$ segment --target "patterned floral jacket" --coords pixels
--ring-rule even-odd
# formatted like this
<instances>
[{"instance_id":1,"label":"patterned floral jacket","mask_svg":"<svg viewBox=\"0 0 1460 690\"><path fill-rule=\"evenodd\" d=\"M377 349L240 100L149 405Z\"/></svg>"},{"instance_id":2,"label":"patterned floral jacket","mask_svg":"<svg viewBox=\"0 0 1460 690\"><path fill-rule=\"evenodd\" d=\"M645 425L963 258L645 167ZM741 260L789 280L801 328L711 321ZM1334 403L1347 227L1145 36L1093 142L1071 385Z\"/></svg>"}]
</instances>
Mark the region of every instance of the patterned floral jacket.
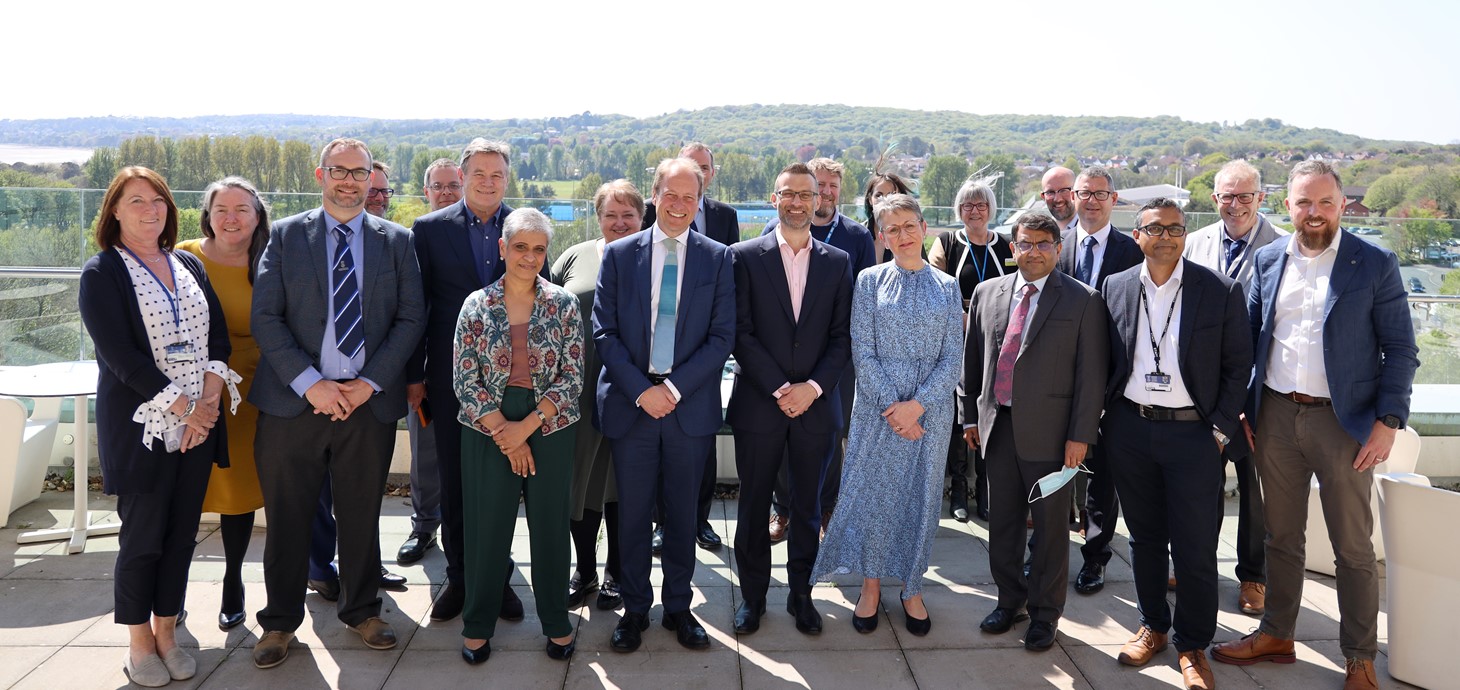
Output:
<instances>
[{"instance_id":1,"label":"patterned floral jacket","mask_svg":"<svg viewBox=\"0 0 1460 690\"><path fill-rule=\"evenodd\" d=\"M579 398L583 383L583 346L582 322L577 298L562 288L538 277L533 311L528 325L529 363L535 399L547 398L556 405L558 413L546 421L541 430L544 436L566 428L580 419ZM471 294L464 302L458 321L454 346L455 362L454 389L461 406L459 420L461 424L485 432L475 421L499 409L511 369L511 339L503 284L500 280Z\"/></svg>"}]
</instances>

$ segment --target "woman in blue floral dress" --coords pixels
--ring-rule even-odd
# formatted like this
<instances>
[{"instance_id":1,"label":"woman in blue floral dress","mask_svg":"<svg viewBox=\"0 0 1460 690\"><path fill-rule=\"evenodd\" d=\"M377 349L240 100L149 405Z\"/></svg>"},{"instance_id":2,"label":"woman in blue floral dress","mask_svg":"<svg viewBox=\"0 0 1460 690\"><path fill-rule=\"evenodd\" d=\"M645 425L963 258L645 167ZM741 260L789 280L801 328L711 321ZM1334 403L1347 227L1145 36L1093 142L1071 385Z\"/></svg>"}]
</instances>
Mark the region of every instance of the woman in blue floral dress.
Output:
<instances>
[{"instance_id":1,"label":"woman in blue floral dress","mask_svg":"<svg viewBox=\"0 0 1460 690\"><path fill-rule=\"evenodd\" d=\"M865 578L852 623L859 632L871 632L876 627L882 577L897 578L903 583L901 598L910 633L925 635L932 625L920 593L938 523L947 440L944 430L953 425L953 392L961 372L963 344L961 297L955 279L929 266L920 256L927 228L916 200L904 194L886 196L874 209L883 243L893 251L894 261L869 268L858 276L853 298L852 345L857 384L840 495L813 573L822 581L837 573L858 572Z\"/></svg>"}]
</instances>

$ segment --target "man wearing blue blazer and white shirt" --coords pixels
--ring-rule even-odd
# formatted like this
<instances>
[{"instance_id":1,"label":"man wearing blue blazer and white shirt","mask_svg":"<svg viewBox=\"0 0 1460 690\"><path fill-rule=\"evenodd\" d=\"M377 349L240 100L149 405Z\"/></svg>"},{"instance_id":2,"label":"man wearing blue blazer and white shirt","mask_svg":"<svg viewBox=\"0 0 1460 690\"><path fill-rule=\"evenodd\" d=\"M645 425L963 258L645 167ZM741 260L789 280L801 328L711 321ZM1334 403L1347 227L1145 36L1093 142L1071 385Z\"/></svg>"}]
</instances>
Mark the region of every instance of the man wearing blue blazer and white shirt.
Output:
<instances>
[{"instance_id":1,"label":"man wearing blue blazer and white shirt","mask_svg":"<svg viewBox=\"0 0 1460 690\"><path fill-rule=\"evenodd\" d=\"M1268 582L1265 614L1256 632L1212 649L1217 661L1242 665L1265 661L1293 663L1296 620L1302 604L1305 535L1310 479L1316 475L1330 538L1334 546L1341 649L1346 661L1346 688L1377 687L1373 661L1377 652L1378 578L1371 537L1374 525L1370 506L1374 466L1388 459L1396 434L1408 421L1413 376L1420 362L1396 255L1342 230L1339 220L1346 202L1337 170L1324 161L1304 161L1289 173L1287 205L1296 232L1259 250L1247 309L1255 338L1255 366L1246 415L1255 436L1255 452L1265 500Z\"/></svg>"},{"instance_id":2,"label":"man wearing blue blazer and white shirt","mask_svg":"<svg viewBox=\"0 0 1460 690\"><path fill-rule=\"evenodd\" d=\"M730 249L699 233L688 232L703 189L703 175L691 159L662 160L655 171L658 218L654 227L606 246L596 288L593 316L595 342L604 365L597 392L599 428L612 444L616 480L619 488L621 577L625 611L611 638L612 649L628 653L639 648L654 596L649 582L651 522L657 492L665 496L662 599L665 627L676 631L681 645L698 650L710 646L704 629L690 612L697 491L704 470L703 459L722 423L719 378L735 339L735 290Z\"/></svg>"},{"instance_id":3,"label":"man wearing blue blazer and white shirt","mask_svg":"<svg viewBox=\"0 0 1460 690\"><path fill-rule=\"evenodd\" d=\"M1219 212L1220 220L1188 235L1183 256L1190 261L1222 274L1242 285L1244 290L1251 284L1255 255L1258 250L1288 233L1276 227L1259 210L1266 196L1262 191L1260 171L1244 159L1225 163L1215 176L1212 200ZM1264 541L1266 530L1262 517L1262 495L1257 481L1254 461L1249 453L1237 460L1227 453L1226 458L1234 463L1238 481L1239 501L1236 574L1240 583L1238 605L1240 612L1250 615L1260 615L1264 612L1266 580Z\"/></svg>"}]
</instances>

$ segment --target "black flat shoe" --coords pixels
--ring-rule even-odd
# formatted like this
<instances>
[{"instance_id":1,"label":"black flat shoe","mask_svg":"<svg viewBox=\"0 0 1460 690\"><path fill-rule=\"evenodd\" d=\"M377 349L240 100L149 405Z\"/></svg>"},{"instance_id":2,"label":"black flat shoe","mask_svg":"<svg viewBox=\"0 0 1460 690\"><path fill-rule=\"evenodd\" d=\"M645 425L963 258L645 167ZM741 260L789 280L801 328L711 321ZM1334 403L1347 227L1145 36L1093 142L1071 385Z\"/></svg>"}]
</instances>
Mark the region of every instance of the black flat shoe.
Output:
<instances>
[{"instance_id":1,"label":"black flat shoe","mask_svg":"<svg viewBox=\"0 0 1460 690\"><path fill-rule=\"evenodd\" d=\"M662 526L654 528L651 539L651 554L654 556L659 556L662 554L664 538L664 534Z\"/></svg>"},{"instance_id":2,"label":"black flat shoe","mask_svg":"<svg viewBox=\"0 0 1460 690\"><path fill-rule=\"evenodd\" d=\"M733 625L734 631L738 634L750 634L759 630L761 618L764 614L766 609L764 601L754 603L744 599L738 608L734 617Z\"/></svg>"},{"instance_id":3,"label":"black flat shoe","mask_svg":"<svg viewBox=\"0 0 1460 690\"><path fill-rule=\"evenodd\" d=\"M461 656L468 664L475 665L480 664L488 660L491 652L490 642L488 641L480 647L476 649L472 649L463 644L461 652Z\"/></svg>"},{"instance_id":4,"label":"black flat shoe","mask_svg":"<svg viewBox=\"0 0 1460 690\"><path fill-rule=\"evenodd\" d=\"M708 523L703 523L698 529L696 533L696 542L699 547L706 550L714 551L720 549L722 545L722 540Z\"/></svg>"},{"instance_id":5,"label":"black flat shoe","mask_svg":"<svg viewBox=\"0 0 1460 690\"><path fill-rule=\"evenodd\" d=\"M787 603L787 610L795 619L795 624L798 630L804 634L813 635L819 635L822 631L822 620L820 615L814 607L810 594L790 594Z\"/></svg>"},{"instance_id":6,"label":"black flat shoe","mask_svg":"<svg viewBox=\"0 0 1460 690\"><path fill-rule=\"evenodd\" d=\"M525 615L524 608L521 600L509 584L504 586L503 596L499 613L499 618L503 620L514 622L523 620Z\"/></svg>"},{"instance_id":7,"label":"black flat shoe","mask_svg":"<svg viewBox=\"0 0 1460 690\"><path fill-rule=\"evenodd\" d=\"M591 593L599 588L599 581L596 572L589 573L585 578L583 573L575 571L569 581L567 605L569 609L575 609L581 607Z\"/></svg>"},{"instance_id":8,"label":"black flat shoe","mask_svg":"<svg viewBox=\"0 0 1460 690\"><path fill-rule=\"evenodd\" d=\"M220 612L218 616L218 623L219 629L225 631L230 630L243 622L246 616L243 610L235 613Z\"/></svg>"},{"instance_id":9,"label":"black flat shoe","mask_svg":"<svg viewBox=\"0 0 1460 690\"><path fill-rule=\"evenodd\" d=\"M856 615L854 606L852 623L855 630L860 633L867 634L874 632L878 626L879 616L879 611L875 608L872 615L864 618ZM860 604L860 595L857 606Z\"/></svg>"},{"instance_id":10,"label":"black flat shoe","mask_svg":"<svg viewBox=\"0 0 1460 690\"><path fill-rule=\"evenodd\" d=\"M710 644L706 631L688 610L670 614L666 613L662 623L665 628L675 631L679 642L684 648L699 650L708 648Z\"/></svg>"},{"instance_id":11,"label":"black flat shoe","mask_svg":"<svg viewBox=\"0 0 1460 690\"><path fill-rule=\"evenodd\" d=\"M595 605L598 610L607 611L614 610L622 606L623 600L618 582L610 575L606 573L602 584L599 590Z\"/></svg>"},{"instance_id":12,"label":"black flat shoe","mask_svg":"<svg viewBox=\"0 0 1460 690\"><path fill-rule=\"evenodd\" d=\"M924 636L928 634L931 628L931 622L930 617L919 619L908 614L905 601L901 601L902 606L906 619L906 627L909 632L917 636Z\"/></svg>"},{"instance_id":13,"label":"black flat shoe","mask_svg":"<svg viewBox=\"0 0 1460 690\"><path fill-rule=\"evenodd\" d=\"M448 579L439 592L430 612L430 620L438 622L448 621L459 616L464 606L465 588Z\"/></svg>"},{"instance_id":14,"label":"black flat shoe","mask_svg":"<svg viewBox=\"0 0 1460 690\"><path fill-rule=\"evenodd\" d=\"M430 532L417 532L413 531L398 550L397 561L398 565L408 565L422 560L427 550L436 545L436 536Z\"/></svg>"},{"instance_id":15,"label":"black flat shoe","mask_svg":"<svg viewBox=\"0 0 1460 690\"><path fill-rule=\"evenodd\" d=\"M1030 651L1044 651L1053 646L1056 635L1057 624L1043 621L1032 621L1027 629L1025 639L1025 648Z\"/></svg>"},{"instance_id":16,"label":"black flat shoe","mask_svg":"<svg viewBox=\"0 0 1460 690\"><path fill-rule=\"evenodd\" d=\"M987 633L1000 634L1008 632L1016 622L1028 619L1027 611L1021 609L999 607L989 614L980 624L980 629Z\"/></svg>"},{"instance_id":17,"label":"black flat shoe","mask_svg":"<svg viewBox=\"0 0 1460 690\"><path fill-rule=\"evenodd\" d=\"M1104 568L1101 564L1086 563L1077 574L1073 588L1079 593L1088 595L1099 592L1104 587L1103 572Z\"/></svg>"},{"instance_id":18,"label":"black flat shoe","mask_svg":"<svg viewBox=\"0 0 1460 690\"><path fill-rule=\"evenodd\" d=\"M340 584L338 579L332 580L319 580L309 579L306 584L308 590L314 591L327 601L333 602L338 600L340 592Z\"/></svg>"},{"instance_id":19,"label":"black flat shoe","mask_svg":"<svg viewBox=\"0 0 1460 690\"><path fill-rule=\"evenodd\" d=\"M380 572L380 579L379 584L380 588L390 590L398 590L406 588L407 578L404 576L392 573L382 566Z\"/></svg>"},{"instance_id":20,"label":"black flat shoe","mask_svg":"<svg viewBox=\"0 0 1460 690\"><path fill-rule=\"evenodd\" d=\"M638 649L641 645L642 631L648 628L649 622L647 616L641 613L625 612L612 634L610 644L614 651L623 653L632 652Z\"/></svg>"},{"instance_id":21,"label":"black flat shoe","mask_svg":"<svg viewBox=\"0 0 1460 690\"><path fill-rule=\"evenodd\" d=\"M567 660L572 656L576 645L576 638L565 645L560 645L554 642L550 639L547 640L546 653L549 658L556 660Z\"/></svg>"}]
</instances>

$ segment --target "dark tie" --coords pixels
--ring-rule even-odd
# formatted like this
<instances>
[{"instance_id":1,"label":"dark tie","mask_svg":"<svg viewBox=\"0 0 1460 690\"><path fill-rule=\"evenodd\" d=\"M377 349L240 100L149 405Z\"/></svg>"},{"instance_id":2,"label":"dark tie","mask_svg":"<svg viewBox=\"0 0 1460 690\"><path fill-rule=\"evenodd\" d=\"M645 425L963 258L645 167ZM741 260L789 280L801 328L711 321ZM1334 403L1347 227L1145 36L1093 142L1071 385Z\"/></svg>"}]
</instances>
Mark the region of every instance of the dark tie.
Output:
<instances>
[{"instance_id":1,"label":"dark tie","mask_svg":"<svg viewBox=\"0 0 1460 690\"><path fill-rule=\"evenodd\" d=\"M1093 286L1092 281L1092 270L1095 258L1094 255L1094 249L1097 243L1096 239L1092 236L1087 236L1083 242L1084 250L1083 255L1076 269L1075 279L1088 286Z\"/></svg>"},{"instance_id":2,"label":"dark tie","mask_svg":"<svg viewBox=\"0 0 1460 690\"><path fill-rule=\"evenodd\" d=\"M1234 261L1241 255L1246 243L1245 238L1241 239L1233 240L1229 238L1223 238L1226 250L1226 260L1225 264L1227 273L1230 275L1232 271Z\"/></svg>"},{"instance_id":3,"label":"dark tie","mask_svg":"<svg viewBox=\"0 0 1460 690\"><path fill-rule=\"evenodd\" d=\"M334 323L337 348L348 359L353 359L364 345L362 317L358 283L355 272L355 264L349 242L353 231L342 223L334 229L337 241L337 248L332 266L332 302L334 309Z\"/></svg>"},{"instance_id":4,"label":"dark tie","mask_svg":"<svg viewBox=\"0 0 1460 690\"><path fill-rule=\"evenodd\" d=\"M1009 406L1012 401L1012 381L1014 368L1021 346L1026 323L1031 307L1032 297L1038 289L1031 283L1026 283L1022 291L1021 299L1012 316L1007 328L1005 338L997 360L994 384L994 396L999 405Z\"/></svg>"}]
</instances>

